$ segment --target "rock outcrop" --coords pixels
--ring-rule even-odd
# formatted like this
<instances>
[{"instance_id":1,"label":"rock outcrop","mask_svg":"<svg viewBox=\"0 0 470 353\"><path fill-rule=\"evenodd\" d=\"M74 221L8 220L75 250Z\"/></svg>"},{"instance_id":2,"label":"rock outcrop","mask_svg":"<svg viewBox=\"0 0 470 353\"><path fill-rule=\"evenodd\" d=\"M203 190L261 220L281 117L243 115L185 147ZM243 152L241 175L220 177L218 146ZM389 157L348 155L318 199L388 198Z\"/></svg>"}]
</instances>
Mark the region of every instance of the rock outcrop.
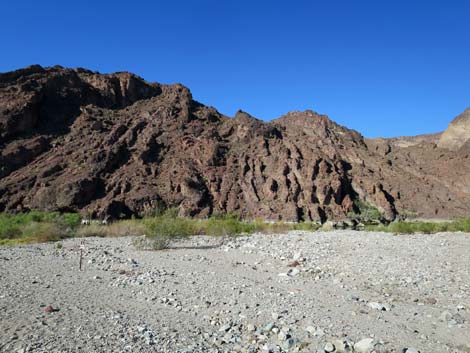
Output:
<instances>
[{"instance_id":1,"label":"rock outcrop","mask_svg":"<svg viewBox=\"0 0 470 353\"><path fill-rule=\"evenodd\" d=\"M357 132L336 124L327 117L311 111L293 112L270 122L263 122L240 110L234 118L225 117L214 109L195 102L185 86L150 83L130 73L101 74L81 69L33 66L0 75L0 211L25 211L31 209L77 211L99 217L106 215L117 217L141 216L161 207L178 207L182 216L205 217L217 212L236 212L246 218L280 219L289 221L339 219L360 213L364 205L377 208L386 220L411 213L425 217L444 217L468 214L470 210L470 192L469 171L468 154L441 148L427 141L404 148L385 140L366 140Z\"/></svg>"},{"instance_id":2,"label":"rock outcrop","mask_svg":"<svg viewBox=\"0 0 470 353\"><path fill-rule=\"evenodd\" d=\"M458 150L470 141L470 108L467 108L464 112L455 118L450 124L446 130L441 136L438 143L438 147L445 148L451 150Z\"/></svg>"}]
</instances>

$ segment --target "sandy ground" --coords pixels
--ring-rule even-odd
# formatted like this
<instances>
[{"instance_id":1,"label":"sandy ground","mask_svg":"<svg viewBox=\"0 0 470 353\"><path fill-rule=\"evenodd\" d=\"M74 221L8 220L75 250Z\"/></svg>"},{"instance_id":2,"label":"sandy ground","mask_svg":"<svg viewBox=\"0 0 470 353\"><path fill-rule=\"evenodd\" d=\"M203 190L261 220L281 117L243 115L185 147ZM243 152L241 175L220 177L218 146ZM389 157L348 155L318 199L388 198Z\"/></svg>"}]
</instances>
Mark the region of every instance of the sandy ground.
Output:
<instances>
[{"instance_id":1,"label":"sandy ground","mask_svg":"<svg viewBox=\"0 0 470 353\"><path fill-rule=\"evenodd\" d=\"M398 236L382 233L347 231L327 232L293 232L282 235L256 235L221 241L217 238L195 237L164 251L139 251L133 247L131 238L98 239L94 238L65 240L60 250L55 243L15 247L0 247L0 352L315 352L397 352L420 353L470 352L470 234L458 233ZM79 246L84 242L83 270L79 272Z\"/></svg>"}]
</instances>

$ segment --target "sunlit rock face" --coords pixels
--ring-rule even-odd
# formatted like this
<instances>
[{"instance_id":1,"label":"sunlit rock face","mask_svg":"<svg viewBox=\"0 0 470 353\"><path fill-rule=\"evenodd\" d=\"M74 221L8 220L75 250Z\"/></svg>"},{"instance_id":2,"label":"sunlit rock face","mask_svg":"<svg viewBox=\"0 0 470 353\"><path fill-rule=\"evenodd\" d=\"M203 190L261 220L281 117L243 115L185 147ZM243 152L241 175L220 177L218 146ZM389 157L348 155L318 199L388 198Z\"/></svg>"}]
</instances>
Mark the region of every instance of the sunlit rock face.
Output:
<instances>
[{"instance_id":1,"label":"sunlit rock face","mask_svg":"<svg viewBox=\"0 0 470 353\"><path fill-rule=\"evenodd\" d=\"M386 139L366 140L357 132L336 124L326 116L310 111L289 113L271 122L263 122L240 110L232 119L224 116L215 109L196 102L187 88L179 84L169 85L150 83L130 73L101 74L82 69L30 67L0 75L0 211L26 211L30 209L76 211L97 216L128 217L133 215L142 216L159 207L178 207L181 216L206 217L214 213L236 212L245 218L258 218L289 221L342 219L361 212L360 204L376 207L386 219L412 213L419 216L440 218L468 214L470 210L470 188L468 154L438 147L433 139L422 139L416 143L401 145Z\"/></svg>"}]
</instances>

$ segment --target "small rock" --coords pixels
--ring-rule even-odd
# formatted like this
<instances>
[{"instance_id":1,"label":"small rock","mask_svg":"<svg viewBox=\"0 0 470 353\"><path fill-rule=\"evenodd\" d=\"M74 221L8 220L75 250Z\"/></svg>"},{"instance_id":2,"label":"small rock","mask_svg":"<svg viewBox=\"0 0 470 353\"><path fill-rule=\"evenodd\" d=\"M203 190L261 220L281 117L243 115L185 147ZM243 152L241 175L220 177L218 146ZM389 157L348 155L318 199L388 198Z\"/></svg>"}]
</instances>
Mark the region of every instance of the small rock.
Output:
<instances>
[{"instance_id":1,"label":"small rock","mask_svg":"<svg viewBox=\"0 0 470 353\"><path fill-rule=\"evenodd\" d=\"M263 329L264 332L269 332L274 328L274 324L272 323L268 323Z\"/></svg>"},{"instance_id":2,"label":"small rock","mask_svg":"<svg viewBox=\"0 0 470 353\"><path fill-rule=\"evenodd\" d=\"M292 348L295 344L295 340L292 338L288 338L283 342L282 347L283 349L288 350Z\"/></svg>"},{"instance_id":3,"label":"small rock","mask_svg":"<svg viewBox=\"0 0 470 353\"><path fill-rule=\"evenodd\" d=\"M314 336L319 337L323 337L325 335L324 331L320 328L317 328L315 332L314 331Z\"/></svg>"},{"instance_id":4,"label":"small rock","mask_svg":"<svg viewBox=\"0 0 470 353\"><path fill-rule=\"evenodd\" d=\"M308 333L313 335L314 334L316 330L315 327L311 326L307 326L305 329L305 331L309 332Z\"/></svg>"},{"instance_id":5,"label":"small rock","mask_svg":"<svg viewBox=\"0 0 470 353\"><path fill-rule=\"evenodd\" d=\"M346 352L346 349L350 347L349 346L346 341L338 340L334 340L331 342L335 349L335 352L341 353Z\"/></svg>"},{"instance_id":6,"label":"small rock","mask_svg":"<svg viewBox=\"0 0 470 353\"><path fill-rule=\"evenodd\" d=\"M50 305L48 305L48 306L44 308L44 312L47 313L52 313L56 311L58 311L58 309L54 308Z\"/></svg>"},{"instance_id":7,"label":"small rock","mask_svg":"<svg viewBox=\"0 0 470 353\"><path fill-rule=\"evenodd\" d=\"M451 320L452 318L452 314L448 311L444 311L444 313L443 311L439 317L439 320L442 321L446 322Z\"/></svg>"},{"instance_id":8,"label":"small rock","mask_svg":"<svg viewBox=\"0 0 470 353\"><path fill-rule=\"evenodd\" d=\"M401 351L404 353L419 353L421 352L416 349L411 347L409 348L405 348Z\"/></svg>"},{"instance_id":9,"label":"small rock","mask_svg":"<svg viewBox=\"0 0 470 353\"><path fill-rule=\"evenodd\" d=\"M373 342L375 341L371 338L365 338L355 343L354 348L355 352L360 353L370 353L374 347Z\"/></svg>"},{"instance_id":10,"label":"small rock","mask_svg":"<svg viewBox=\"0 0 470 353\"><path fill-rule=\"evenodd\" d=\"M280 331L278 335L278 337L277 335L279 341L284 341L290 337L291 336L287 333L283 331Z\"/></svg>"},{"instance_id":11,"label":"small rock","mask_svg":"<svg viewBox=\"0 0 470 353\"><path fill-rule=\"evenodd\" d=\"M324 346L324 350L329 353L329 352L333 352L335 351L335 347L332 343L329 342Z\"/></svg>"},{"instance_id":12,"label":"small rock","mask_svg":"<svg viewBox=\"0 0 470 353\"><path fill-rule=\"evenodd\" d=\"M388 311L390 310L390 306L386 304L382 304L377 302L369 302L367 305L371 308L377 310L384 311Z\"/></svg>"},{"instance_id":13,"label":"small rock","mask_svg":"<svg viewBox=\"0 0 470 353\"><path fill-rule=\"evenodd\" d=\"M250 332L252 332L256 331L256 327L252 324L248 324L247 326L247 330Z\"/></svg>"},{"instance_id":14,"label":"small rock","mask_svg":"<svg viewBox=\"0 0 470 353\"><path fill-rule=\"evenodd\" d=\"M222 326L221 326L219 330L221 332L228 332L232 326L231 324L226 324Z\"/></svg>"},{"instance_id":15,"label":"small rock","mask_svg":"<svg viewBox=\"0 0 470 353\"><path fill-rule=\"evenodd\" d=\"M287 265L289 267L296 267L300 265L299 261L296 260L292 262Z\"/></svg>"},{"instance_id":16,"label":"small rock","mask_svg":"<svg viewBox=\"0 0 470 353\"><path fill-rule=\"evenodd\" d=\"M287 276L293 277L299 274L300 272L300 270L296 268L292 268L287 272Z\"/></svg>"}]
</instances>

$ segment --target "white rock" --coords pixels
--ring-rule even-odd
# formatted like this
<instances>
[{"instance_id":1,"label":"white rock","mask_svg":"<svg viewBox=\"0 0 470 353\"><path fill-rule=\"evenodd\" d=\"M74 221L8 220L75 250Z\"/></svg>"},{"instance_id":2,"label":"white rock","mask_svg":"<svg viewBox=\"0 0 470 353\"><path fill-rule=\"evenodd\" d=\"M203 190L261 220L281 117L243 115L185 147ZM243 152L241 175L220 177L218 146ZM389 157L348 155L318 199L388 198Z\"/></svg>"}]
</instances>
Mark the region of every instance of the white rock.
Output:
<instances>
[{"instance_id":1,"label":"white rock","mask_svg":"<svg viewBox=\"0 0 470 353\"><path fill-rule=\"evenodd\" d=\"M355 343L354 348L355 352L360 353L370 353L372 350L374 346L373 343L375 341L371 338L365 338Z\"/></svg>"},{"instance_id":2,"label":"white rock","mask_svg":"<svg viewBox=\"0 0 470 353\"><path fill-rule=\"evenodd\" d=\"M452 318L452 314L448 311L444 311L444 313L443 311L439 317L440 320L446 322L451 320Z\"/></svg>"},{"instance_id":3,"label":"white rock","mask_svg":"<svg viewBox=\"0 0 470 353\"><path fill-rule=\"evenodd\" d=\"M319 337L323 337L325 335L324 331L320 328L317 328L315 332L314 331L314 336Z\"/></svg>"},{"instance_id":4,"label":"white rock","mask_svg":"<svg viewBox=\"0 0 470 353\"><path fill-rule=\"evenodd\" d=\"M335 347L332 343L328 342L324 347L324 350L327 352L331 352L335 351Z\"/></svg>"},{"instance_id":5,"label":"white rock","mask_svg":"<svg viewBox=\"0 0 470 353\"><path fill-rule=\"evenodd\" d=\"M381 311L386 311L387 309L383 304L376 302L370 302L366 305L373 309Z\"/></svg>"},{"instance_id":6,"label":"white rock","mask_svg":"<svg viewBox=\"0 0 470 353\"><path fill-rule=\"evenodd\" d=\"M287 272L287 276L293 277L299 274L300 272L300 270L296 268L292 268Z\"/></svg>"},{"instance_id":7,"label":"white rock","mask_svg":"<svg viewBox=\"0 0 470 353\"><path fill-rule=\"evenodd\" d=\"M306 331L311 334L313 335L314 334L316 330L315 327L311 326L307 326L305 329L305 331Z\"/></svg>"},{"instance_id":8,"label":"white rock","mask_svg":"<svg viewBox=\"0 0 470 353\"><path fill-rule=\"evenodd\" d=\"M421 352L416 349L411 347L409 348L405 348L403 351L406 353L419 353Z\"/></svg>"},{"instance_id":9,"label":"white rock","mask_svg":"<svg viewBox=\"0 0 470 353\"><path fill-rule=\"evenodd\" d=\"M248 324L247 326L247 330L251 332L255 331L256 329L256 327L252 324Z\"/></svg>"}]
</instances>

